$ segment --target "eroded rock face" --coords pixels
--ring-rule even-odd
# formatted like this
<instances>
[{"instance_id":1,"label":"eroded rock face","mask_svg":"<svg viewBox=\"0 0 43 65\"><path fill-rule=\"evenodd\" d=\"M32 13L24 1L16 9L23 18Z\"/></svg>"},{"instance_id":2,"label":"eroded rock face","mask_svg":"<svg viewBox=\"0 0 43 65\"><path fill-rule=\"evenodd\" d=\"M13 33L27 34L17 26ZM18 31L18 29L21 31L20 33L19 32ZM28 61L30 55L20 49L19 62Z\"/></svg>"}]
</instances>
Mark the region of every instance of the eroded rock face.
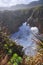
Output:
<instances>
[{"instance_id":1,"label":"eroded rock face","mask_svg":"<svg viewBox=\"0 0 43 65\"><path fill-rule=\"evenodd\" d=\"M43 33L43 6L39 6L41 7L36 7L33 11L33 12L30 18L28 18L27 23L29 23L31 27L34 27L35 26L39 28L39 32L42 33Z\"/></svg>"}]
</instances>

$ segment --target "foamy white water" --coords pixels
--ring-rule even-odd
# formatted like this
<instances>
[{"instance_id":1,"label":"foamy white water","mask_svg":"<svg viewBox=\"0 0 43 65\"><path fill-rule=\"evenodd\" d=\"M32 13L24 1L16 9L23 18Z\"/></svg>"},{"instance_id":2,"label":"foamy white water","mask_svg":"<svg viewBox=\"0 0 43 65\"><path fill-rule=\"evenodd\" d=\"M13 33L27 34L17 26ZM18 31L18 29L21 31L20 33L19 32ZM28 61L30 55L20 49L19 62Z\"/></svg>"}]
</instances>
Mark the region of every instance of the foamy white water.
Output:
<instances>
[{"instance_id":1,"label":"foamy white water","mask_svg":"<svg viewBox=\"0 0 43 65\"><path fill-rule=\"evenodd\" d=\"M26 21L25 23L23 23L23 25L19 27L19 30L18 30L19 31L13 34L12 35L11 38L14 41L18 44L22 45L24 47L24 50L25 50L25 54L27 54L27 55L32 55L32 56L35 55L37 53L37 46L36 43L32 39L36 39L33 34L38 34L38 28L37 27L32 27L32 28L29 25L27 25ZM32 34L32 33L34 33Z\"/></svg>"}]
</instances>

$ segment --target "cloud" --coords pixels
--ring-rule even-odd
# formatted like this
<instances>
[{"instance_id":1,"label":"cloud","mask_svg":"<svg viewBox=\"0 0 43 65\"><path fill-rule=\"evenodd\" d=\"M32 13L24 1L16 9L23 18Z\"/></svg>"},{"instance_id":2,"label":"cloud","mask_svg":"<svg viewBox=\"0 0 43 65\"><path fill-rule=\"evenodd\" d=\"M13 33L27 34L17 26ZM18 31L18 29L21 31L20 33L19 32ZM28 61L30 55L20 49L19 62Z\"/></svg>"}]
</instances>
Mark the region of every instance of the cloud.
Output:
<instances>
[{"instance_id":1,"label":"cloud","mask_svg":"<svg viewBox=\"0 0 43 65\"><path fill-rule=\"evenodd\" d=\"M26 4L32 1L36 1L34 0L0 0L0 6L9 6L19 4Z\"/></svg>"},{"instance_id":2,"label":"cloud","mask_svg":"<svg viewBox=\"0 0 43 65\"><path fill-rule=\"evenodd\" d=\"M10 3L12 1L10 0L2 0L3 3Z\"/></svg>"},{"instance_id":3,"label":"cloud","mask_svg":"<svg viewBox=\"0 0 43 65\"><path fill-rule=\"evenodd\" d=\"M12 0L0 0L0 8L2 6L6 6L10 5L11 1Z\"/></svg>"}]
</instances>

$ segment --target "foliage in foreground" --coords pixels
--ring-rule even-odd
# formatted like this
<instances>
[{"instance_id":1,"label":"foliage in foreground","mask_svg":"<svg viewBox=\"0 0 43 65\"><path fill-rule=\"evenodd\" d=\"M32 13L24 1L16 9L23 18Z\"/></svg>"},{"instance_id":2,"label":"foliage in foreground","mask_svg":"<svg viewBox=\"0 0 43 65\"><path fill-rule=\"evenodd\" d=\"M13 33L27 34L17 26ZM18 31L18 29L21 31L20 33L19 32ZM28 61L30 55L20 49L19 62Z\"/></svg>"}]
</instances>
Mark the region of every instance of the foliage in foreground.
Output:
<instances>
[{"instance_id":1,"label":"foliage in foreground","mask_svg":"<svg viewBox=\"0 0 43 65\"><path fill-rule=\"evenodd\" d=\"M22 58L15 53L15 55L14 53L10 60L7 64L18 65L20 65L22 61Z\"/></svg>"},{"instance_id":2,"label":"foliage in foreground","mask_svg":"<svg viewBox=\"0 0 43 65\"><path fill-rule=\"evenodd\" d=\"M2 32L0 32L0 65L7 65L8 64L9 65L9 63L13 65L17 65L21 63L23 55L24 55L24 51L22 49L24 48L22 46L18 45L14 42L13 42L9 39L7 35Z\"/></svg>"},{"instance_id":3,"label":"foliage in foreground","mask_svg":"<svg viewBox=\"0 0 43 65\"><path fill-rule=\"evenodd\" d=\"M35 54L37 55L32 57L26 56L25 57L23 50L22 51L23 47L19 45L18 45L14 42L13 42L10 40L9 39L6 35L7 34L5 34L1 32L0 33L0 65L43 65L43 42L39 40L38 41L34 41L39 45L38 48L39 50L37 54Z\"/></svg>"}]
</instances>

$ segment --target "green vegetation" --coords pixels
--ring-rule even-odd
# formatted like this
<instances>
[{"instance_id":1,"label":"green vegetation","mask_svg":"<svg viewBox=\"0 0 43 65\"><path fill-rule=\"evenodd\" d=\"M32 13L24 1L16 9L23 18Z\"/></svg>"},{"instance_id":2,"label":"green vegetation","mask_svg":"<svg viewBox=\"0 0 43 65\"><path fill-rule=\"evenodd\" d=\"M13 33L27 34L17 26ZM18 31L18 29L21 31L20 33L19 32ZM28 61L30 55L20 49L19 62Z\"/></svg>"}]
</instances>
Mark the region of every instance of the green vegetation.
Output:
<instances>
[{"instance_id":1,"label":"green vegetation","mask_svg":"<svg viewBox=\"0 0 43 65\"><path fill-rule=\"evenodd\" d=\"M38 64L43 65L43 42L39 40L34 42L37 42L38 46L39 44L38 49L39 49L38 53L34 56L33 57L25 56L23 49L23 47L19 45L18 45L14 42L13 42L9 39L7 35L2 32L0 32L0 65L40 65Z\"/></svg>"},{"instance_id":2,"label":"green vegetation","mask_svg":"<svg viewBox=\"0 0 43 65\"><path fill-rule=\"evenodd\" d=\"M18 45L14 42L13 42L9 39L7 35L2 32L0 32L0 59L1 64L3 65L3 62L1 62L2 61L4 60L5 62L9 64L9 63L13 65L18 65L22 62L22 58L24 54L23 47L19 45ZM5 61L5 57L6 59L8 61ZM7 59L6 57L7 55Z\"/></svg>"},{"instance_id":3,"label":"green vegetation","mask_svg":"<svg viewBox=\"0 0 43 65\"><path fill-rule=\"evenodd\" d=\"M8 63L8 64L19 65L21 64L22 60L22 58L15 53L14 55L13 53L13 55Z\"/></svg>"}]
</instances>

